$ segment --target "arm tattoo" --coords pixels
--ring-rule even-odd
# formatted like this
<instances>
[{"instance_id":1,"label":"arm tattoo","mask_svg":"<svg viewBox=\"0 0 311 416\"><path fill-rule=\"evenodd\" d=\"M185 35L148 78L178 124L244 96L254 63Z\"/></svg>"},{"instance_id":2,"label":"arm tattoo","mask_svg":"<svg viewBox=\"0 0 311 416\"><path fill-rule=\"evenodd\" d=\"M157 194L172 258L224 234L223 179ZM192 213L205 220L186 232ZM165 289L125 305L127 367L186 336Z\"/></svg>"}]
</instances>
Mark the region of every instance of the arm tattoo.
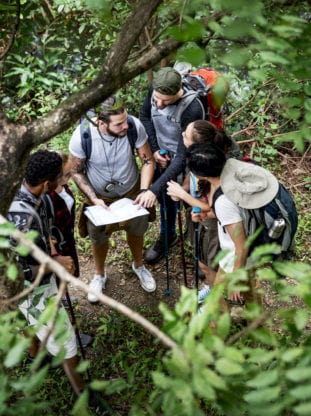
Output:
<instances>
[{"instance_id":1,"label":"arm tattoo","mask_svg":"<svg viewBox=\"0 0 311 416\"><path fill-rule=\"evenodd\" d=\"M70 155L70 158L72 165L71 169L72 177L75 182L81 191L91 200L97 197L95 192L85 174L85 159L80 159L74 156Z\"/></svg>"},{"instance_id":2,"label":"arm tattoo","mask_svg":"<svg viewBox=\"0 0 311 416\"><path fill-rule=\"evenodd\" d=\"M145 165L150 165L148 164L152 163L152 158L147 158L146 154L144 153L142 157L142 164Z\"/></svg>"}]
</instances>

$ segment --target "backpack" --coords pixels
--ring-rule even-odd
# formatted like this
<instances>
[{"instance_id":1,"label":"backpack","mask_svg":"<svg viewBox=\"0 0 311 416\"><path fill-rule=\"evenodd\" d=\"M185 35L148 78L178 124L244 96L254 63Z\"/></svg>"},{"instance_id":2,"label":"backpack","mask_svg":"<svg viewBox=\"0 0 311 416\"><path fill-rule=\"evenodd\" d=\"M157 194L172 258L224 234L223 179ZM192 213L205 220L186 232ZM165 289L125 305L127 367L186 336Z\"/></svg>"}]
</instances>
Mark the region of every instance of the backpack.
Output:
<instances>
[{"instance_id":1,"label":"backpack","mask_svg":"<svg viewBox=\"0 0 311 416\"><path fill-rule=\"evenodd\" d=\"M239 207L243 221L245 232L248 237L253 236L255 232L261 226L262 230L252 243L250 247L250 253L256 247L260 245L274 242L282 246L282 254L285 254L289 252L293 245L294 239L298 224L298 216L294 201L285 187L279 182L279 189L277 195L266 205L262 207L254 209L248 209ZM223 194L223 192L220 186L213 195L212 208L215 213L215 203L218 197Z\"/></svg>"},{"instance_id":2,"label":"backpack","mask_svg":"<svg viewBox=\"0 0 311 416\"><path fill-rule=\"evenodd\" d=\"M201 68L196 71L189 72L182 75L182 83L183 87L186 92L183 97L181 108L177 110L175 116L176 120L180 120L181 114L190 103L197 97L199 98L203 106L206 120L210 121L216 128L224 128L224 123L222 111L222 107L229 90L229 83L223 76L223 75L211 68ZM216 93L214 88L220 79L223 85Z\"/></svg>"},{"instance_id":3,"label":"backpack","mask_svg":"<svg viewBox=\"0 0 311 416\"><path fill-rule=\"evenodd\" d=\"M96 115L93 110L89 110L85 116L80 119L80 132L81 144L82 148L85 153L87 159L89 159L91 154L92 148L91 132L90 125L92 122L91 118ZM127 137L131 146L133 154L135 148L135 144L138 137L137 129L133 117L128 114L127 121L129 126L127 134Z\"/></svg>"}]
</instances>

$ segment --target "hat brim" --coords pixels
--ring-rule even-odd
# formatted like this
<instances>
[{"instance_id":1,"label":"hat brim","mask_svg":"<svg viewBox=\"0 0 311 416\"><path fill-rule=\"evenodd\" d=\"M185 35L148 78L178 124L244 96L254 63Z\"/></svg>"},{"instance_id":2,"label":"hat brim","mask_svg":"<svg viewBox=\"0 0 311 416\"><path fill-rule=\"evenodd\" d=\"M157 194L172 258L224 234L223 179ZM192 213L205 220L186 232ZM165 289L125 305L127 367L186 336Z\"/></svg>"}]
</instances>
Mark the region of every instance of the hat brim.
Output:
<instances>
[{"instance_id":1,"label":"hat brim","mask_svg":"<svg viewBox=\"0 0 311 416\"><path fill-rule=\"evenodd\" d=\"M230 201L243 208L250 209L256 209L264 206L271 202L278 192L279 188L279 183L276 177L272 173L261 167L252 163L240 161L233 159L228 159L221 174L220 181L223 192ZM241 172L245 173L251 185L252 178L254 178L254 192L249 191L246 183L244 187L240 179L241 177ZM256 190L256 183L259 183Z\"/></svg>"}]
</instances>

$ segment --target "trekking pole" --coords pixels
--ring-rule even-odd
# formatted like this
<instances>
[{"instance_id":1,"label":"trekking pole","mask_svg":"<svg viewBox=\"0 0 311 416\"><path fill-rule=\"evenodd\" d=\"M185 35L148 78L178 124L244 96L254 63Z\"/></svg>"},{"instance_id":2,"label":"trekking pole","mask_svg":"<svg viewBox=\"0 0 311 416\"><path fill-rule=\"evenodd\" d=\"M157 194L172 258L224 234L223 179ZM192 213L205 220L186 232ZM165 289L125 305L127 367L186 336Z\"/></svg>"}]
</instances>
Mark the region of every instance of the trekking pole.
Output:
<instances>
[{"instance_id":1,"label":"trekking pole","mask_svg":"<svg viewBox=\"0 0 311 416\"><path fill-rule=\"evenodd\" d=\"M194 222L194 244L195 248L194 250L195 270L195 285L198 293L199 289L199 224L198 222ZM197 207L193 207L192 212L195 213L199 213L201 212L201 208L196 206Z\"/></svg>"},{"instance_id":2,"label":"trekking pole","mask_svg":"<svg viewBox=\"0 0 311 416\"><path fill-rule=\"evenodd\" d=\"M169 256L168 237L167 216L166 195L166 191L167 190L163 189L162 194L162 200L164 219L164 247L166 270L167 286L165 292L166 296L171 294L170 286L169 265ZM160 149L159 153L163 156L168 154L167 150L163 149Z\"/></svg>"},{"instance_id":3,"label":"trekking pole","mask_svg":"<svg viewBox=\"0 0 311 416\"><path fill-rule=\"evenodd\" d=\"M77 322L73 308L68 290L67 288L65 294L69 312L70 313L71 323L74 328L74 329L78 342L81 352L82 357L85 361L86 358L84 348L81 339L77 324Z\"/></svg>"},{"instance_id":4,"label":"trekking pole","mask_svg":"<svg viewBox=\"0 0 311 416\"><path fill-rule=\"evenodd\" d=\"M180 238L180 244L181 254L183 269L184 281L185 287L189 287L187 285L187 277L186 262L185 257L184 242L184 238L182 226L182 218L181 207L181 203L180 201L176 201L177 212L178 218L178 223Z\"/></svg>"}]
</instances>

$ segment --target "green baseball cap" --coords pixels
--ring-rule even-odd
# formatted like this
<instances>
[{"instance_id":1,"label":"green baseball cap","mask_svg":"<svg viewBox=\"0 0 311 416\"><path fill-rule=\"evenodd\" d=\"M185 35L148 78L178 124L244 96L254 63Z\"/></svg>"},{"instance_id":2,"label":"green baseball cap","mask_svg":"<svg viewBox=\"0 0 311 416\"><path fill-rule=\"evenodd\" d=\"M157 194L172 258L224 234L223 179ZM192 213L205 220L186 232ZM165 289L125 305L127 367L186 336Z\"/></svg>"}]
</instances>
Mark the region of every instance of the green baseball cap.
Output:
<instances>
[{"instance_id":1,"label":"green baseball cap","mask_svg":"<svg viewBox=\"0 0 311 416\"><path fill-rule=\"evenodd\" d=\"M153 81L153 88L161 94L166 95L173 95L177 94L181 87L182 83L181 79L181 75L174 69L170 67L164 67L159 70L156 74Z\"/></svg>"}]
</instances>

